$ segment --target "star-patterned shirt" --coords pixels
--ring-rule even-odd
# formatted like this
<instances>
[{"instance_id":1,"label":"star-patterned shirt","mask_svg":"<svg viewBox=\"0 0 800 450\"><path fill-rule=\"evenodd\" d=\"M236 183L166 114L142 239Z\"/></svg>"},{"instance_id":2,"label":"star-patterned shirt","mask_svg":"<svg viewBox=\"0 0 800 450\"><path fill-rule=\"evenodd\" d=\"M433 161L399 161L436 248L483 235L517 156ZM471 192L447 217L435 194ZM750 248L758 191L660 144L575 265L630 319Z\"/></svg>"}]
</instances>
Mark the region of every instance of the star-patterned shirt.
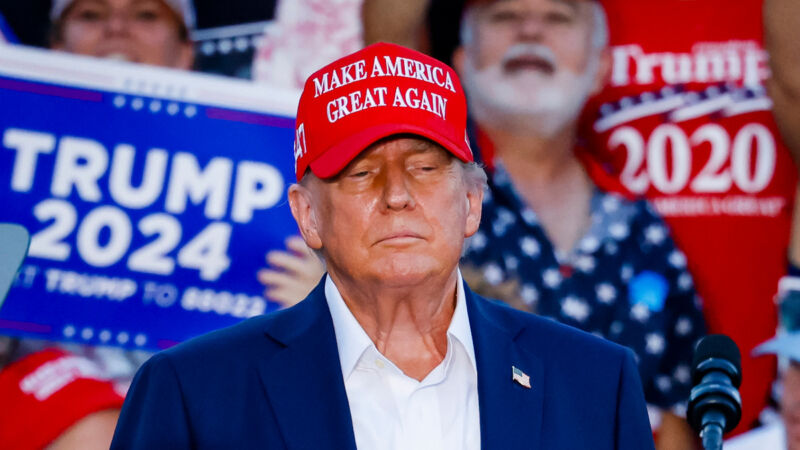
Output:
<instances>
[{"instance_id":1,"label":"star-patterned shirt","mask_svg":"<svg viewBox=\"0 0 800 450\"><path fill-rule=\"evenodd\" d=\"M576 327L628 347L635 353L648 404L682 414L691 386L690 366L694 343L705 334L705 325L691 275L687 272L685 256L675 246L663 221L655 215L646 201L631 201L617 195L596 190L591 202L591 227L569 255L558 254L539 223L535 212L524 203L498 160L489 181L489 189L484 198L483 213L479 230L468 242L462 265L480 270L485 282L493 286L511 282L520 301L530 311Z\"/></svg>"}]
</instances>

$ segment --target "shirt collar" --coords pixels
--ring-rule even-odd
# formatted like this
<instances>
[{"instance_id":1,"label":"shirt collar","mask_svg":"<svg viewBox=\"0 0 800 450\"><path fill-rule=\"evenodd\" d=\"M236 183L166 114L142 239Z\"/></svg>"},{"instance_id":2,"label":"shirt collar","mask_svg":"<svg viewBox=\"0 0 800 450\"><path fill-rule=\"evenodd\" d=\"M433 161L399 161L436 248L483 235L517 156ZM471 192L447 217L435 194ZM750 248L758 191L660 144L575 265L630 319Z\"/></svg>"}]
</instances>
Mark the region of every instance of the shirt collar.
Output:
<instances>
[{"instance_id":1,"label":"shirt collar","mask_svg":"<svg viewBox=\"0 0 800 450\"><path fill-rule=\"evenodd\" d=\"M566 257L573 257L577 254L591 254L599 251L604 243L626 238L639 211L635 202L627 200L623 195L604 191L595 186L590 203L591 225L585 234L577 243L572 255L556 255L559 262ZM541 229L541 225L534 211L530 209L512 183L503 163L498 157L494 161L495 167L489 181L493 197L500 197L499 201L507 206L506 211L521 211L520 215L528 226ZM484 205L484 217L488 217L486 205Z\"/></svg>"},{"instance_id":2,"label":"shirt collar","mask_svg":"<svg viewBox=\"0 0 800 450\"><path fill-rule=\"evenodd\" d=\"M374 345L345 303L337 287L330 276L326 276L325 287L326 299L333 323L340 362L344 379L348 377L355 367L365 350ZM457 271L456 305L452 319L447 331L448 335L458 340L465 350L474 370L477 367L462 278L460 270Z\"/></svg>"}]
</instances>

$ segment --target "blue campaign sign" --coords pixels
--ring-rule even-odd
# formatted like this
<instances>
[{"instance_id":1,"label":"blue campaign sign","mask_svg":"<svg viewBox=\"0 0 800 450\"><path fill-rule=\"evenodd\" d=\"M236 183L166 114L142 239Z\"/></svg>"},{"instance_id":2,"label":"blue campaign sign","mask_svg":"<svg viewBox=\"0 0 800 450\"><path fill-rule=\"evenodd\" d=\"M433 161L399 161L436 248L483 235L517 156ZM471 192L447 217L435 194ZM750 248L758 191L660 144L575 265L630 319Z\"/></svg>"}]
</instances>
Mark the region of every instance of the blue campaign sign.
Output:
<instances>
[{"instance_id":1,"label":"blue campaign sign","mask_svg":"<svg viewBox=\"0 0 800 450\"><path fill-rule=\"evenodd\" d=\"M299 95L239 81L3 45L0 54L0 222L16 222L26 227L31 235L29 254L0 312L0 333L135 348L159 349L277 307L261 296L262 287L255 278L267 250L283 247L285 238L298 232L287 205L286 189L293 180L294 112Z\"/></svg>"},{"instance_id":2,"label":"blue campaign sign","mask_svg":"<svg viewBox=\"0 0 800 450\"><path fill-rule=\"evenodd\" d=\"M18 41L15 35L8 24L4 18L2 14L0 14L0 44L9 43L17 43Z\"/></svg>"}]
</instances>

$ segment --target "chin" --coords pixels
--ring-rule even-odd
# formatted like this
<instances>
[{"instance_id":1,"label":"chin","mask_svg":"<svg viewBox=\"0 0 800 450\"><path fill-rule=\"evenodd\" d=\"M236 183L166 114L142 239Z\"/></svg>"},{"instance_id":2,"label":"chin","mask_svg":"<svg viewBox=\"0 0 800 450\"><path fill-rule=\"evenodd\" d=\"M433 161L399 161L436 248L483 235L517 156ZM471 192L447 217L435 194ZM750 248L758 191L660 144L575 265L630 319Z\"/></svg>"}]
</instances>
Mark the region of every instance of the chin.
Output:
<instances>
[{"instance_id":1,"label":"chin","mask_svg":"<svg viewBox=\"0 0 800 450\"><path fill-rule=\"evenodd\" d=\"M442 271L442 265L437 259L432 256L404 253L406 252L394 252L384 258L380 258L375 261L374 269L384 281L391 285L404 286L422 283L427 279Z\"/></svg>"}]
</instances>

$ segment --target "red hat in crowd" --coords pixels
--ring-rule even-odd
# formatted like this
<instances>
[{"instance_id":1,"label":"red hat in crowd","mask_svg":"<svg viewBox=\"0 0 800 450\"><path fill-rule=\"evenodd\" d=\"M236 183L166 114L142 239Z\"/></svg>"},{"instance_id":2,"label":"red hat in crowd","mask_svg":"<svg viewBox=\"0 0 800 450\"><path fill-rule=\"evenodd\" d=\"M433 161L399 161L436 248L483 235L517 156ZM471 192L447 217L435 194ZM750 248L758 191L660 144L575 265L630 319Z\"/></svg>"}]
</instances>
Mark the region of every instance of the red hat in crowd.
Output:
<instances>
[{"instance_id":1,"label":"red hat in crowd","mask_svg":"<svg viewBox=\"0 0 800 450\"><path fill-rule=\"evenodd\" d=\"M470 162L474 159L466 136L467 108L464 93L457 76L453 69L437 60L415 51L394 44L378 43L335 61L310 76L305 85L298 108L294 151L296 175L298 182L309 168L318 178L328 178L337 174L361 152L378 140L395 134L414 134L436 142L462 161Z\"/></svg>"},{"instance_id":2,"label":"red hat in crowd","mask_svg":"<svg viewBox=\"0 0 800 450\"><path fill-rule=\"evenodd\" d=\"M76 356L58 349L47 349L27 356L5 367L0 373L0 447L12 449L40 449L50 444L72 425L92 413L121 407L124 399L107 380L103 379L98 366L86 358Z\"/></svg>"}]
</instances>

